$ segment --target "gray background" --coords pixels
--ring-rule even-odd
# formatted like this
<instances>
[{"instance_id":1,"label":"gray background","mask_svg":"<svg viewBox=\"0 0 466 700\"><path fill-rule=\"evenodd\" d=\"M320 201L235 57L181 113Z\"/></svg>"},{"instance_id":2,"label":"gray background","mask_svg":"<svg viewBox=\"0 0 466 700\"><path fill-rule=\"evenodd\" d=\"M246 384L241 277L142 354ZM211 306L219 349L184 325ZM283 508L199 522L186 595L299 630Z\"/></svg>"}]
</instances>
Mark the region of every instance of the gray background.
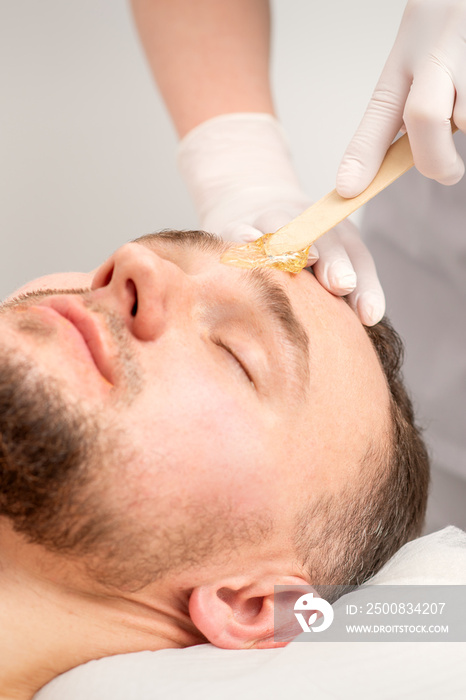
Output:
<instances>
[{"instance_id":1,"label":"gray background","mask_svg":"<svg viewBox=\"0 0 466 700\"><path fill-rule=\"evenodd\" d=\"M196 216L175 166L176 136L145 63L126 0L0 0L0 229L1 233L0 298L6 295L25 281L50 271L91 270L119 245L133 237L165 227L196 227ZM272 74L278 113L289 135L296 166L306 192L315 200L333 188L338 162L362 114L394 40L406 0L325 0L275 0Z\"/></svg>"}]
</instances>

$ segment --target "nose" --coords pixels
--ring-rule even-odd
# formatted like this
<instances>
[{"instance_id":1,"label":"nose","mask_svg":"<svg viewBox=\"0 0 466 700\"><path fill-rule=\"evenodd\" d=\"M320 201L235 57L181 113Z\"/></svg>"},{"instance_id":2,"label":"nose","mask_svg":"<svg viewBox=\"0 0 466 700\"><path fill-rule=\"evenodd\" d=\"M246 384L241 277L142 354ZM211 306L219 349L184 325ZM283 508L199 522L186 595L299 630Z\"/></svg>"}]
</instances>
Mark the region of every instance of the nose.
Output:
<instances>
[{"instance_id":1,"label":"nose","mask_svg":"<svg viewBox=\"0 0 466 700\"><path fill-rule=\"evenodd\" d=\"M159 256L154 252L137 243L130 243L121 247L104 263L97 269L90 288L95 292L95 301L104 304L108 309L117 313L122 317L128 329L138 340L149 341L157 339L165 330L169 316L173 311L174 304L188 303L185 292L186 283L184 274L179 267Z\"/></svg>"}]
</instances>

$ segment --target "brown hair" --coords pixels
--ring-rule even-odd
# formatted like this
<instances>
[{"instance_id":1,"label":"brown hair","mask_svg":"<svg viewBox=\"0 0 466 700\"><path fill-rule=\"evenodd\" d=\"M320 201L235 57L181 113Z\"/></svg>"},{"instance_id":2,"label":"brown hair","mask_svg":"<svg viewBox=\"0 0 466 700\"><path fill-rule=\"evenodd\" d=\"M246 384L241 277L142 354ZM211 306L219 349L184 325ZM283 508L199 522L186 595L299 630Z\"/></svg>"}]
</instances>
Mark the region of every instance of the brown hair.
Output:
<instances>
[{"instance_id":1,"label":"brown hair","mask_svg":"<svg viewBox=\"0 0 466 700\"><path fill-rule=\"evenodd\" d=\"M403 356L403 344L386 317L377 325L366 329L386 377L390 399L391 434L389 444L384 454L383 446L370 447L363 461L360 480L357 485L346 486L340 494L310 505L298 514L295 541L297 554L312 584L330 584L344 587L339 591L334 590L334 597L341 595L347 586L360 585L376 573L402 545L420 535L424 523L429 481L429 457L419 429L415 422L413 407L403 382L401 371ZM319 521L324 524L320 527L314 525Z\"/></svg>"}]
</instances>

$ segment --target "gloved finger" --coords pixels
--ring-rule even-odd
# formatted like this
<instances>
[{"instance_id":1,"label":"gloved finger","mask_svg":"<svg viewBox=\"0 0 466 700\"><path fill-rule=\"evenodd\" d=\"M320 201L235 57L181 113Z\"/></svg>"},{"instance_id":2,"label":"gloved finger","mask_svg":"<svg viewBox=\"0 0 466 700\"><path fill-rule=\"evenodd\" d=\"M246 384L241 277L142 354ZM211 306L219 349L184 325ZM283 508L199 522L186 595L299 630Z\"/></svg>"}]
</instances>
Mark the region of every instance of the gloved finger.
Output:
<instances>
[{"instance_id":1,"label":"gloved finger","mask_svg":"<svg viewBox=\"0 0 466 700\"><path fill-rule=\"evenodd\" d=\"M349 221L345 221L336 228L339 232L340 238L347 252L357 276L357 286L348 296L349 303L364 325L371 326L379 322L385 313L385 296L378 277L374 261L369 251L363 242L356 227Z\"/></svg>"},{"instance_id":2,"label":"gloved finger","mask_svg":"<svg viewBox=\"0 0 466 700\"><path fill-rule=\"evenodd\" d=\"M311 266L315 264L319 258L319 253L316 246L314 244L309 248L308 252L307 265Z\"/></svg>"},{"instance_id":3,"label":"gloved finger","mask_svg":"<svg viewBox=\"0 0 466 700\"><path fill-rule=\"evenodd\" d=\"M466 45L462 50L460 68L460 70L456 70L454 74L452 75L455 88L455 102L453 112L453 120L458 129L464 133L466 133L466 74L463 66L466 64ZM466 19L465 17L464 28L466 30Z\"/></svg>"},{"instance_id":4,"label":"gloved finger","mask_svg":"<svg viewBox=\"0 0 466 700\"><path fill-rule=\"evenodd\" d=\"M301 207L291 212L284 210L267 210L254 219L250 218L251 223L246 223L239 221L234 221L229 223L222 227L220 231L216 232L225 240L229 240L239 242L250 242L255 240L264 234L271 233L275 233L278 229L287 224L302 211Z\"/></svg>"},{"instance_id":5,"label":"gloved finger","mask_svg":"<svg viewBox=\"0 0 466 700\"><path fill-rule=\"evenodd\" d=\"M455 104L453 112L453 121L460 131L466 134L466 84L463 89L459 89L457 85L456 90L456 97Z\"/></svg>"},{"instance_id":6,"label":"gloved finger","mask_svg":"<svg viewBox=\"0 0 466 700\"><path fill-rule=\"evenodd\" d=\"M455 147L451 129L451 117L453 112L455 97L455 87L448 71L438 58L432 57L414 76L412 88L405 107L404 118L416 167L424 175L445 185L456 184L464 174L464 164Z\"/></svg>"},{"instance_id":7,"label":"gloved finger","mask_svg":"<svg viewBox=\"0 0 466 700\"><path fill-rule=\"evenodd\" d=\"M274 233L283 226L287 225L292 219L303 211L310 203L303 203L302 207L297 207L291 211L291 209L285 210L276 210L268 211L258 217L255 221L255 225L264 233ZM313 244L308 251L307 265L313 265L318 260L319 254L316 247Z\"/></svg>"},{"instance_id":8,"label":"gloved finger","mask_svg":"<svg viewBox=\"0 0 466 700\"><path fill-rule=\"evenodd\" d=\"M344 296L355 289L357 281L356 275L349 257L343 245L337 232L333 229L323 236L315 245L319 255L318 261L314 264L313 269L315 275L319 282L330 292L338 296Z\"/></svg>"},{"instance_id":9,"label":"gloved finger","mask_svg":"<svg viewBox=\"0 0 466 700\"><path fill-rule=\"evenodd\" d=\"M232 222L223 227L220 231L211 231L219 236L224 240L234 242L239 244L252 242L261 236L262 232L257 228L249 224L234 222Z\"/></svg>"},{"instance_id":10,"label":"gloved finger","mask_svg":"<svg viewBox=\"0 0 466 700\"><path fill-rule=\"evenodd\" d=\"M290 213L290 210L278 209L271 210L268 210L257 217L254 222L255 226L264 233L273 233L290 222L294 217L298 215L300 211Z\"/></svg>"},{"instance_id":11,"label":"gloved finger","mask_svg":"<svg viewBox=\"0 0 466 700\"><path fill-rule=\"evenodd\" d=\"M360 124L344 155L337 172L336 187L338 193L342 196L347 198L356 196L366 188L374 178L389 147L402 125L402 117L404 105L410 88L410 80L406 73L389 58Z\"/></svg>"}]
</instances>

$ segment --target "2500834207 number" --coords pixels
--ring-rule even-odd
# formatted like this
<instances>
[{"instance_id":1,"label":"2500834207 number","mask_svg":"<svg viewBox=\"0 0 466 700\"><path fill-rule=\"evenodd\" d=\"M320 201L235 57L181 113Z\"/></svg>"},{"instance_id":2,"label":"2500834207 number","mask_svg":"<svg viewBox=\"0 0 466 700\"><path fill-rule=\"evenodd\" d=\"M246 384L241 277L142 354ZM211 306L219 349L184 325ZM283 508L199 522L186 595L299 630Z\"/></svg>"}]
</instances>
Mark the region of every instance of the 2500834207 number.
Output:
<instances>
[{"instance_id":1,"label":"2500834207 number","mask_svg":"<svg viewBox=\"0 0 466 700\"><path fill-rule=\"evenodd\" d=\"M426 602L413 603L411 602L390 602L376 603L370 602L366 604L366 614L371 615L392 615L403 614L410 615L414 614L429 615L442 615L446 603Z\"/></svg>"}]
</instances>

